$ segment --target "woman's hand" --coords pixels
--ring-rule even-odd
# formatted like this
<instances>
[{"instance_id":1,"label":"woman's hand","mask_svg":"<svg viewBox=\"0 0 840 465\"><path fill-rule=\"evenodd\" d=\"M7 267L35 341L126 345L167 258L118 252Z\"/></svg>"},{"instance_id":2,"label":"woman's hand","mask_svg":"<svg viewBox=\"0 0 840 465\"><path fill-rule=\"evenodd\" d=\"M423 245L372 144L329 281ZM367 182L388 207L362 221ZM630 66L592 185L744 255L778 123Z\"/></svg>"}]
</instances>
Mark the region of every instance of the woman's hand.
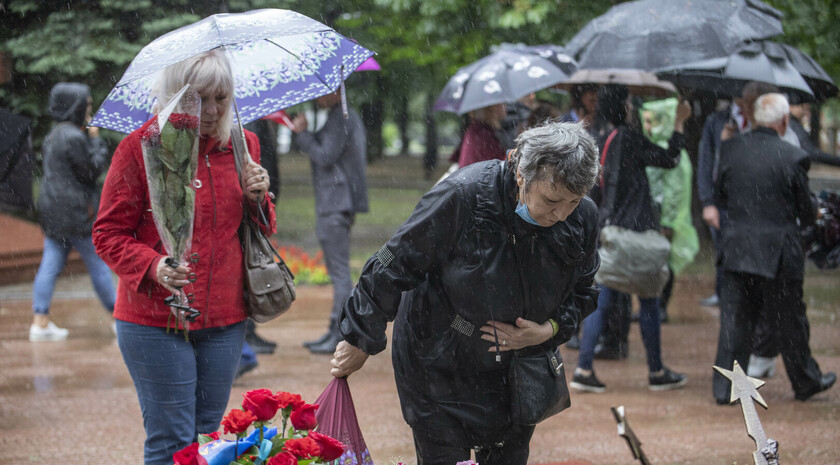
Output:
<instances>
[{"instance_id":1,"label":"woman's hand","mask_svg":"<svg viewBox=\"0 0 840 465\"><path fill-rule=\"evenodd\" d=\"M516 326L496 321L489 321L479 329L486 334L481 335L481 339L495 343L488 351L496 351L494 332L494 326L498 337L500 351L516 350L531 346L538 345L550 339L553 335L553 328L549 320L542 324L537 323L520 317L516 321Z\"/></svg>"},{"instance_id":2,"label":"woman's hand","mask_svg":"<svg viewBox=\"0 0 840 465\"><path fill-rule=\"evenodd\" d=\"M172 293L178 293L180 288L190 283L191 282L187 279L190 270L185 264L179 264L178 268L173 268L166 264L166 258L161 258L158 262L155 275L157 282Z\"/></svg>"},{"instance_id":3,"label":"woman's hand","mask_svg":"<svg viewBox=\"0 0 840 465\"><path fill-rule=\"evenodd\" d=\"M691 106L688 101L683 100L676 108L676 112L674 124L674 128L675 132L684 133L684 124L690 117L692 113Z\"/></svg>"},{"instance_id":4,"label":"woman's hand","mask_svg":"<svg viewBox=\"0 0 840 465\"><path fill-rule=\"evenodd\" d=\"M269 187L269 178L266 170L252 160L250 158L242 171L240 182L243 192L250 201L257 204L261 204L266 193Z\"/></svg>"},{"instance_id":5,"label":"woman's hand","mask_svg":"<svg viewBox=\"0 0 840 465\"><path fill-rule=\"evenodd\" d=\"M345 341L341 341L337 346L331 363L332 367L330 374L337 378L348 376L362 367L369 356L360 349L352 345Z\"/></svg>"},{"instance_id":6,"label":"woman's hand","mask_svg":"<svg viewBox=\"0 0 840 465\"><path fill-rule=\"evenodd\" d=\"M308 128L308 121L304 113L296 114L292 120L292 127L290 128L294 133L298 134L307 130Z\"/></svg>"}]
</instances>

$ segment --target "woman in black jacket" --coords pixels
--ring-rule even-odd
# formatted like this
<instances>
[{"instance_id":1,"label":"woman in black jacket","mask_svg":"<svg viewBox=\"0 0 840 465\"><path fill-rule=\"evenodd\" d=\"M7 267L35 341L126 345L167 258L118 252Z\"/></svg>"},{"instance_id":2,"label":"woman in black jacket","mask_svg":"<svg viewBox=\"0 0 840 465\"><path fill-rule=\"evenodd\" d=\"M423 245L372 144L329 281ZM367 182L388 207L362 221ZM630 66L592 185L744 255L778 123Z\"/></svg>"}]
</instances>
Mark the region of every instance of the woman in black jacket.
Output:
<instances>
[{"instance_id":1,"label":"woman in black jacket","mask_svg":"<svg viewBox=\"0 0 840 465\"><path fill-rule=\"evenodd\" d=\"M678 106L673 133L665 150L646 138L641 131L626 124L628 109L632 107L627 86L613 84L604 86L599 93L598 111L601 118L607 122L605 134L601 141L601 163L604 167L594 198L599 198L600 226L613 225L636 231L659 230L659 220L654 213L653 204L645 168L650 166L673 168L678 164L681 150L685 144L683 126L691 112L689 104L684 102ZM640 327L646 351L649 370L649 389L654 390L674 389L683 386L687 380L685 375L671 371L663 365L661 358L659 303L657 298L640 298ZM619 292L601 285L597 310L586 320L583 331L577 368L570 386L578 390L601 393L605 391L605 386L595 375L593 368L594 349L603 326L604 314Z\"/></svg>"},{"instance_id":2,"label":"woman in black jacket","mask_svg":"<svg viewBox=\"0 0 840 465\"><path fill-rule=\"evenodd\" d=\"M64 267L69 253L73 249L78 251L85 263L100 301L109 312L113 312L115 301L115 288L110 269L96 254L92 241L92 225L98 210L100 194L98 178L106 170L108 161L108 145L98 137L98 128L85 128L91 117L91 100L89 86L78 83L59 83L52 88L49 100L49 113L57 123L46 136L42 145L44 178L41 184L38 206L40 223L45 236L43 257L33 284L33 320L29 335L30 341L50 341L66 339L69 330L59 327L49 320L49 309L56 279Z\"/></svg>"},{"instance_id":3,"label":"woman in black jacket","mask_svg":"<svg viewBox=\"0 0 840 465\"><path fill-rule=\"evenodd\" d=\"M360 368L368 356L386 348L386 323L394 321L392 359L404 418L413 430L419 465L450 464L469 459L472 448L480 464L526 464L534 425L519 424L512 414L509 369L513 358L551 353L575 331L580 320L594 310L598 293L592 281L600 263L596 249L597 209L585 195L598 173L597 149L594 140L581 125L554 123L528 130L517 139L517 147L507 161L494 160L477 163L456 172L427 193L397 233L366 263L358 284L345 303L339 321L344 341L336 349L332 374L340 378ZM546 363L545 382L552 382Z\"/></svg>"}]
</instances>

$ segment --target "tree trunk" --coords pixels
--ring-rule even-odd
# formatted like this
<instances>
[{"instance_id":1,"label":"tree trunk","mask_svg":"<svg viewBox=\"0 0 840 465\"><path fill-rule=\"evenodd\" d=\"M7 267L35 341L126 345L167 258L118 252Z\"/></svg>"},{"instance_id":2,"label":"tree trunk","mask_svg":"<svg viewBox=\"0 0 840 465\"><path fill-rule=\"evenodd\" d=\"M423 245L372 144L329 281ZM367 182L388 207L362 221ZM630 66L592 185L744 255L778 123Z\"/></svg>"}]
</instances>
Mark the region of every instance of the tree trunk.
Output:
<instances>
[{"instance_id":1,"label":"tree trunk","mask_svg":"<svg viewBox=\"0 0 840 465\"><path fill-rule=\"evenodd\" d=\"M394 115L399 134L401 145L401 153L405 155L409 155L409 148L410 140L408 132L408 98L405 94L401 94L396 98Z\"/></svg>"},{"instance_id":2,"label":"tree trunk","mask_svg":"<svg viewBox=\"0 0 840 465\"><path fill-rule=\"evenodd\" d=\"M429 94L427 98L426 109L426 150L423 161L424 173L425 179L431 179L433 173L437 163L438 153L438 138L436 124L433 107L435 99L435 95Z\"/></svg>"}]
</instances>

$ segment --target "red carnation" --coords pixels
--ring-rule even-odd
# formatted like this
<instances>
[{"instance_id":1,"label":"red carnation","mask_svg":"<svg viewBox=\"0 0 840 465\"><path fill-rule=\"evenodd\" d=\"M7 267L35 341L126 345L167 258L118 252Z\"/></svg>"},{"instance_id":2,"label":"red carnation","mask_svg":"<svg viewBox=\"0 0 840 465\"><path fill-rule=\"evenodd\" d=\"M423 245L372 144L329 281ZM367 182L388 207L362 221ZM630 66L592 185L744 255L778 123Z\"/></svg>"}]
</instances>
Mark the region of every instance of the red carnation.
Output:
<instances>
[{"instance_id":1,"label":"red carnation","mask_svg":"<svg viewBox=\"0 0 840 465\"><path fill-rule=\"evenodd\" d=\"M266 463L266 465L297 465L298 463L296 456L294 454L287 452L282 452L270 458Z\"/></svg>"},{"instance_id":2,"label":"red carnation","mask_svg":"<svg viewBox=\"0 0 840 465\"><path fill-rule=\"evenodd\" d=\"M196 116L192 116L188 114L176 113L172 113L169 118L169 122L172 124L173 128L181 130L186 129L194 129L198 127L199 123L199 118Z\"/></svg>"},{"instance_id":3,"label":"red carnation","mask_svg":"<svg viewBox=\"0 0 840 465\"><path fill-rule=\"evenodd\" d=\"M173 454L174 465L207 465L207 461L198 453L199 444L196 442Z\"/></svg>"},{"instance_id":4,"label":"red carnation","mask_svg":"<svg viewBox=\"0 0 840 465\"><path fill-rule=\"evenodd\" d=\"M253 413L257 421L262 422L269 421L276 415L278 408L278 403L277 399L269 389L258 389L247 392L243 394L244 399L242 405L244 409Z\"/></svg>"},{"instance_id":5,"label":"red carnation","mask_svg":"<svg viewBox=\"0 0 840 465\"><path fill-rule=\"evenodd\" d=\"M321 447L314 439L307 437L299 439L290 439L286 441L283 447L283 451L291 453L300 458L311 458L318 457L321 452Z\"/></svg>"},{"instance_id":6,"label":"red carnation","mask_svg":"<svg viewBox=\"0 0 840 465\"><path fill-rule=\"evenodd\" d=\"M231 433L239 435L241 433L245 432L252 423L257 419L254 414L249 411L245 411L238 409L232 409L223 419L221 423L224 428L224 433Z\"/></svg>"},{"instance_id":7,"label":"red carnation","mask_svg":"<svg viewBox=\"0 0 840 465\"><path fill-rule=\"evenodd\" d=\"M277 392L276 396L278 403L279 408L284 409L291 407L293 409L299 408L301 406L305 403L302 398L299 394L293 394L286 392Z\"/></svg>"},{"instance_id":8,"label":"red carnation","mask_svg":"<svg viewBox=\"0 0 840 465\"><path fill-rule=\"evenodd\" d=\"M305 404L293 410L290 417L293 427L298 430L311 430L317 426L317 420L315 414L315 410L320 406L309 404Z\"/></svg>"},{"instance_id":9,"label":"red carnation","mask_svg":"<svg viewBox=\"0 0 840 465\"><path fill-rule=\"evenodd\" d=\"M308 436L318 443L321 449L320 456L321 461L327 462L335 460L343 455L345 447L341 442L333 438L315 431L311 431Z\"/></svg>"}]
</instances>

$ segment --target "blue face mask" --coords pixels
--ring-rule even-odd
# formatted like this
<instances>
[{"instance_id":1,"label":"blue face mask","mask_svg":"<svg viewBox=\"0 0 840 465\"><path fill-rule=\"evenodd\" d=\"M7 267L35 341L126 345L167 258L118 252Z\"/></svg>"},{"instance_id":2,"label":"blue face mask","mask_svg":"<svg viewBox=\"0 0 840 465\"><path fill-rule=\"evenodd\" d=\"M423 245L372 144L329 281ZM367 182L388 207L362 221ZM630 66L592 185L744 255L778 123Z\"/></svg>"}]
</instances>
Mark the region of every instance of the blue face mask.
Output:
<instances>
[{"instance_id":1,"label":"blue face mask","mask_svg":"<svg viewBox=\"0 0 840 465\"><path fill-rule=\"evenodd\" d=\"M541 226L537 221L532 218L529 212L526 204L519 202L515 210L516 213L525 221L529 223L537 226Z\"/></svg>"}]
</instances>

